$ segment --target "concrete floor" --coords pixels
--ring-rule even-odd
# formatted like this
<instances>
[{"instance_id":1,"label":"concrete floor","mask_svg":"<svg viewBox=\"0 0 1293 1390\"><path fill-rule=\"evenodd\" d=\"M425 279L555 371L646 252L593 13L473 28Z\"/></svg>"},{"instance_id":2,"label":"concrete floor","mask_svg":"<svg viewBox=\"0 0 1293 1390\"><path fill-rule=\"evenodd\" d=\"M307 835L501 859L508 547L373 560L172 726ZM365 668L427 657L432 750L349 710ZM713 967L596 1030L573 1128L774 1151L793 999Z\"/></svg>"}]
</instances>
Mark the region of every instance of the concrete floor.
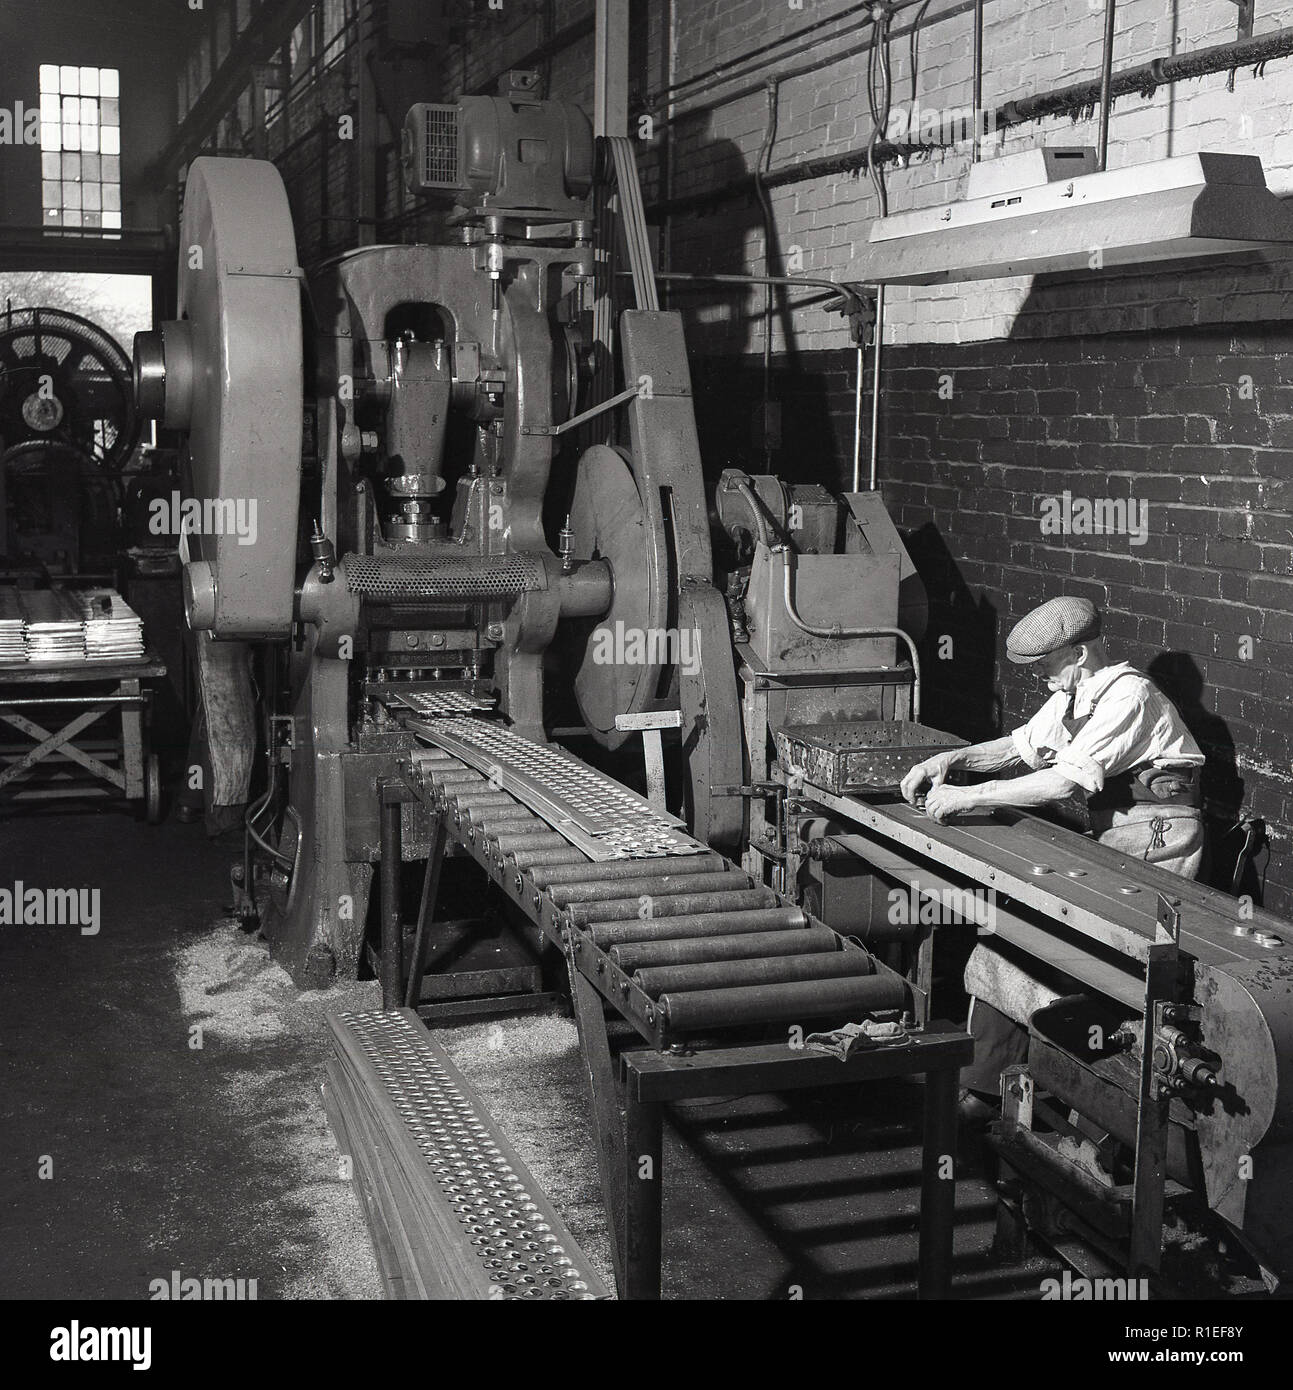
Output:
<instances>
[{"instance_id":1,"label":"concrete floor","mask_svg":"<svg viewBox=\"0 0 1293 1390\"><path fill-rule=\"evenodd\" d=\"M0 1298L145 1298L152 1280L185 1277L255 1280L258 1298L379 1297L377 1271L357 1200L344 1180L319 1096L328 1012L378 1006L372 982L300 994L258 941L241 933L227 915L227 868L235 850L175 821L149 828L122 812L103 810L0 820L0 886L95 887L101 890L102 930L91 938L70 927L0 927L0 1086L10 1105L0 1145ZM919 1086L887 1082L848 1099L803 1095L677 1106L666 1150L665 1292L674 1299L903 1298L914 1292L919 1180ZM455 1028L438 1034L608 1281L609 1259L573 1022L548 1016ZM959 1297L1036 1297L1045 1264L1004 1271L988 1261L993 1206L987 1185L970 1177L959 1185L956 1249Z\"/></svg>"}]
</instances>

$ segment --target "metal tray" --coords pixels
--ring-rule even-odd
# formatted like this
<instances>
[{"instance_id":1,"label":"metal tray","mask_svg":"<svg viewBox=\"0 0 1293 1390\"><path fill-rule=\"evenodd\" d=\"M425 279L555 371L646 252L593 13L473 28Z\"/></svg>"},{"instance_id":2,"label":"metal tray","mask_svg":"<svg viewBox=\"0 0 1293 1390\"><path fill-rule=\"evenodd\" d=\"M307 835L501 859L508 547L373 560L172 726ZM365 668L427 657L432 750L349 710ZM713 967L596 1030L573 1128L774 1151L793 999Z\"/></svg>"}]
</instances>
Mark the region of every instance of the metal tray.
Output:
<instances>
[{"instance_id":1,"label":"metal tray","mask_svg":"<svg viewBox=\"0 0 1293 1390\"><path fill-rule=\"evenodd\" d=\"M838 795L850 792L893 790L912 766L935 752L966 746L966 740L913 721L844 721L817 725L789 726L774 732L779 761L789 771L800 774L804 780Z\"/></svg>"}]
</instances>

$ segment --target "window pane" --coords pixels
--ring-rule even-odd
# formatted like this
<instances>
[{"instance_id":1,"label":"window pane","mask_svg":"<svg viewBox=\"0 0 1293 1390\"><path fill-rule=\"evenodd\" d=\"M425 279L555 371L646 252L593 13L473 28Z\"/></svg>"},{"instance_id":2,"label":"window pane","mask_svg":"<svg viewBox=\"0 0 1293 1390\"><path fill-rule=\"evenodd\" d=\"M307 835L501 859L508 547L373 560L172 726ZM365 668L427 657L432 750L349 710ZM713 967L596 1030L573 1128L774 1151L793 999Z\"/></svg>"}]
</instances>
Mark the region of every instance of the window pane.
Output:
<instances>
[{"instance_id":1,"label":"window pane","mask_svg":"<svg viewBox=\"0 0 1293 1390\"><path fill-rule=\"evenodd\" d=\"M61 149L61 132L59 124L44 124L41 128L41 145L42 149L55 152Z\"/></svg>"},{"instance_id":2,"label":"window pane","mask_svg":"<svg viewBox=\"0 0 1293 1390\"><path fill-rule=\"evenodd\" d=\"M65 210L62 217L63 225L80 227L82 224L82 213L78 210Z\"/></svg>"},{"instance_id":3,"label":"window pane","mask_svg":"<svg viewBox=\"0 0 1293 1390\"><path fill-rule=\"evenodd\" d=\"M61 185L57 182L42 182L42 202L44 207L61 207Z\"/></svg>"},{"instance_id":4,"label":"window pane","mask_svg":"<svg viewBox=\"0 0 1293 1390\"><path fill-rule=\"evenodd\" d=\"M61 156L62 160L61 177L65 180L76 180L82 176L82 155L74 153L65 153Z\"/></svg>"},{"instance_id":5,"label":"window pane","mask_svg":"<svg viewBox=\"0 0 1293 1390\"><path fill-rule=\"evenodd\" d=\"M81 139L81 148L85 150L99 151L99 128L95 126L83 125L80 127Z\"/></svg>"},{"instance_id":6,"label":"window pane","mask_svg":"<svg viewBox=\"0 0 1293 1390\"><path fill-rule=\"evenodd\" d=\"M120 153L119 128L114 126L102 127L101 134L102 139L101 146L96 144L93 148L100 148L104 154L111 154L115 155Z\"/></svg>"},{"instance_id":7,"label":"window pane","mask_svg":"<svg viewBox=\"0 0 1293 1390\"><path fill-rule=\"evenodd\" d=\"M82 205L82 185L76 182L64 181L61 186L62 192L62 204L65 209L80 209Z\"/></svg>"},{"instance_id":8,"label":"window pane","mask_svg":"<svg viewBox=\"0 0 1293 1390\"><path fill-rule=\"evenodd\" d=\"M59 89L59 70L57 65L43 64L39 68L39 87L41 92L57 93Z\"/></svg>"},{"instance_id":9,"label":"window pane","mask_svg":"<svg viewBox=\"0 0 1293 1390\"><path fill-rule=\"evenodd\" d=\"M101 207L101 187L98 183L89 182L82 184L82 197L83 205L86 210L99 211Z\"/></svg>"},{"instance_id":10,"label":"window pane","mask_svg":"<svg viewBox=\"0 0 1293 1390\"><path fill-rule=\"evenodd\" d=\"M102 205L105 211L120 211L120 185L106 183L101 186L102 190Z\"/></svg>"},{"instance_id":11,"label":"window pane","mask_svg":"<svg viewBox=\"0 0 1293 1390\"><path fill-rule=\"evenodd\" d=\"M97 96L99 92L99 69L92 67L81 67L79 73L80 91L83 96Z\"/></svg>"},{"instance_id":12,"label":"window pane","mask_svg":"<svg viewBox=\"0 0 1293 1390\"><path fill-rule=\"evenodd\" d=\"M80 120L82 124L98 125L99 120L99 104L96 99L83 97L80 101Z\"/></svg>"},{"instance_id":13,"label":"window pane","mask_svg":"<svg viewBox=\"0 0 1293 1390\"><path fill-rule=\"evenodd\" d=\"M80 156L80 176L87 180L99 180L101 176L101 155L88 153Z\"/></svg>"},{"instance_id":14,"label":"window pane","mask_svg":"<svg viewBox=\"0 0 1293 1390\"><path fill-rule=\"evenodd\" d=\"M104 228L120 228L122 224L121 221L121 215L119 211L105 211L102 215L102 220Z\"/></svg>"},{"instance_id":15,"label":"window pane","mask_svg":"<svg viewBox=\"0 0 1293 1390\"><path fill-rule=\"evenodd\" d=\"M62 102L62 118L64 122L79 122L79 98L65 97Z\"/></svg>"},{"instance_id":16,"label":"window pane","mask_svg":"<svg viewBox=\"0 0 1293 1390\"><path fill-rule=\"evenodd\" d=\"M61 120L61 107L60 98L55 93L42 93L40 101L41 120L45 122L57 121Z\"/></svg>"},{"instance_id":17,"label":"window pane","mask_svg":"<svg viewBox=\"0 0 1293 1390\"><path fill-rule=\"evenodd\" d=\"M110 156L105 154L102 159L102 179L106 182L120 182L120 159L117 155Z\"/></svg>"},{"instance_id":18,"label":"window pane","mask_svg":"<svg viewBox=\"0 0 1293 1390\"><path fill-rule=\"evenodd\" d=\"M64 149L80 150L80 136L81 130L80 125L64 124L62 128L62 140Z\"/></svg>"},{"instance_id":19,"label":"window pane","mask_svg":"<svg viewBox=\"0 0 1293 1390\"><path fill-rule=\"evenodd\" d=\"M100 220L101 214L97 211L85 211L83 217L85 226L97 228L100 224Z\"/></svg>"},{"instance_id":20,"label":"window pane","mask_svg":"<svg viewBox=\"0 0 1293 1390\"><path fill-rule=\"evenodd\" d=\"M119 75L117 69L100 69L100 95L104 97L118 98L119 94Z\"/></svg>"},{"instance_id":21,"label":"window pane","mask_svg":"<svg viewBox=\"0 0 1293 1390\"><path fill-rule=\"evenodd\" d=\"M100 113L99 119L102 125L119 125L119 100L115 98L104 98L99 105Z\"/></svg>"},{"instance_id":22,"label":"window pane","mask_svg":"<svg viewBox=\"0 0 1293 1390\"><path fill-rule=\"evenodd\" d=\"M62 66L60 70L60 90L65 95L79 95L79 68L72 66Z\"/></svg>"},{"instance_id":23,"label":"window pane","mask_svg":"<svg viewBox=\"0 0 1293 1390\"><path fill-rule=\"evenodd\" d=\"M60 156L56 153L48 153L42 152L42 178L47 179L57 179L61 177Z\"/></svg>"}]
</instances>

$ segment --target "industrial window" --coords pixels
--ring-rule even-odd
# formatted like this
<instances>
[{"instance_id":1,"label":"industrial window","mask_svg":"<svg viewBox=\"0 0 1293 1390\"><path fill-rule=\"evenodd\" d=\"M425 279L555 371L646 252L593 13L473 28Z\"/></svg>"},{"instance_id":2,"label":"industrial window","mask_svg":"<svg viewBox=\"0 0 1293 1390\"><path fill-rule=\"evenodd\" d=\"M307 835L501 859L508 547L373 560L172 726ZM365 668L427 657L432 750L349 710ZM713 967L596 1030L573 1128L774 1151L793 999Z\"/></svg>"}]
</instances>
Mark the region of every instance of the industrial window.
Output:
<instances>
[{"instance_id":1,"label":"industrial window","mask_svg":"<svg viewBox=\"0 0 1293 1390\"><path fill-rule=\"evenodd\" d=\"M45 228L73 235L116 235L121 227L119 76L118 69L45 64L39 67L43 221Z\"/></svg>"}]
</instances>

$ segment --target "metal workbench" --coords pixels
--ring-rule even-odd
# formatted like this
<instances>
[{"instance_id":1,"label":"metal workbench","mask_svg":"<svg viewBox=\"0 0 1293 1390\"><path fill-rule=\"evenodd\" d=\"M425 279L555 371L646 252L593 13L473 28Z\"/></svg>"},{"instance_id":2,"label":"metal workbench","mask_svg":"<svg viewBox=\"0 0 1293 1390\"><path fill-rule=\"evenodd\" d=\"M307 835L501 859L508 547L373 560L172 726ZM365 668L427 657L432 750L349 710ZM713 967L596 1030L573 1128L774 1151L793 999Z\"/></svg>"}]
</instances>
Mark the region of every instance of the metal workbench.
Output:
<instances>
[{"instance_id":1,"label":"metal workbench","mask_svg":"<svg viewBox=\"0 0 1293 1390\"><path fill-rule=\"evenodd\" d=\"M22 742L0 742L0 801L30 801L94 797L121 798L140 804L150 824L161 819L161 787L159 761L147 748L148 713L151 696L148 683L166 676L166 666L150 648L141 659L0 665L0 724L22 736ZM118 713L119 725L112 731L104 730L99 721Z\"/></svg>"}]
</instances>

